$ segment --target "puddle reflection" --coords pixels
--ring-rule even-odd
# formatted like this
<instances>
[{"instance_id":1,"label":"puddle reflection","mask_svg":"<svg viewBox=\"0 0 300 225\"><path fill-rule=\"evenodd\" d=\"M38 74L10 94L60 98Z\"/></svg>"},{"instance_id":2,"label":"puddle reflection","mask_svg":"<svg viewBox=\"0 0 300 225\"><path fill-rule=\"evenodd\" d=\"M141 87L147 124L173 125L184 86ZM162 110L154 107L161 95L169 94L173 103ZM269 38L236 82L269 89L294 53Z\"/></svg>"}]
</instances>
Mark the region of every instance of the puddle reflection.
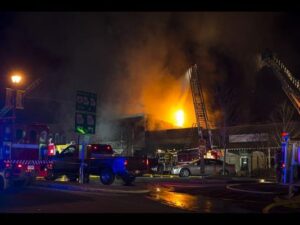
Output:
<instances>
[{"instance_id":1,"label":"puddle reflection","mask_svg":"<svg viewBox=\"0 0 300 225\"><path fill-rule=\"evenodd\" d=\"M155 200L173 207L181 208L182 209L192 211L198 211L199 209L199 205L201 202L199 198L195 196L189 194L181 193L174 192L174 188L169 188L161 187L157 186L151 190L151 194L150 195L151 199ZM203 203L205 212L210 212L212 205L212 203L208 200L204 200L202 203Z\"/></svg>"}]
</instances>

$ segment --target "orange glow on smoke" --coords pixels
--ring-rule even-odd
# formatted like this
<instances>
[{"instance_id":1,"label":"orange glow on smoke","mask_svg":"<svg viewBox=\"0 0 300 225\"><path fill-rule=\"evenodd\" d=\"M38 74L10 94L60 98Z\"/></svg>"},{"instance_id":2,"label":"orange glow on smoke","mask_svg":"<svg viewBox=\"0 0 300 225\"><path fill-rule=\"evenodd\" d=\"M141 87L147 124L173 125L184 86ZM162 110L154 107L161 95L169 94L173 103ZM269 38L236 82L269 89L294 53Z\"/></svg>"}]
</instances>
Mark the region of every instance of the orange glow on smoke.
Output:
<instances>
[{"instance_id":1,"label":"orange glow on smoke","mask_svg":"<svg viewBox=\"0 0 300 225\"><path fill-rule=\"evenodd\" d=\"M175 128L181 128L190 127L196 122L192 98L189 83L184 77L180 79L176 79L169 75L166 82L159 81L155 80L150 81L150 84L145 87L142 92L142 97L141 101L143 104L145 113L153 116L157 120L162 121L168 123L171 127ZM169 129L170 127L166 127L163 129Z\"/></svg>"},{"instance_id":2,"label":"orange glow on smoke","mask_svg":"<svg viewBox=\"0 0 300 225\"><path fill-rule=\"evenodd\" d=\"M123 109L123 114L131 115L143 113L152 117L154 121L161 121L160 127L148 120L148 130L183 128L192 127L196 122L195 114L191 90L189 81L183 76L178 79L171 75L166 74L153 76L152 74L160 74L156 71L147 71L146 75L137 78L134 82L143 84L140 86L136 85L137 90L130 95L129 102ZM208 100L212 98L203 90L204 98L206 105L209 120L214 121L215 118L219 112L210 109ZM139 92L139 96L135 94Z\"/></svg>"}]
</instances>

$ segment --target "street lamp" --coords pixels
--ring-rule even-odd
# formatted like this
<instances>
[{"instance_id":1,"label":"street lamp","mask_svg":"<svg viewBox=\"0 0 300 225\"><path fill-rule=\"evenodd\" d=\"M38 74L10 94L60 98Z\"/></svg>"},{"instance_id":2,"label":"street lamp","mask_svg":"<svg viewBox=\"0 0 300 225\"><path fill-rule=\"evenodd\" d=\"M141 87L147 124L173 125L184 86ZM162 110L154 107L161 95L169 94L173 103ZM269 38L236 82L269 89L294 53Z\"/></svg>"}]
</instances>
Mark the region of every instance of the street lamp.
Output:
<instances>
[{"instance_id":1,"label":"street lamp","mask_svg":"<svg viewBox=\"0 0 300 225\"><path fill-rule=\"evenodd\" d=\"M11 80L13 84L14 95L13 96L13 107L12 124L12 142L14 142L15 132L15 128L16 112L16 104L17 92L17 88L16 86L21 82L22 78L22 76L18 74L14 74L11 76Z\"/></svg>"},{"instance_id":2,"label":"street lamp","mask_svg":"<svg viewBox=\"0 0 300 225\"><path fill-rule=\"evenodd\" d=\"M15 74L11 76L12 83L15 84L19 84L21 82L22 78L22 76L17 74Z\"/></svg>"}]
</instances>

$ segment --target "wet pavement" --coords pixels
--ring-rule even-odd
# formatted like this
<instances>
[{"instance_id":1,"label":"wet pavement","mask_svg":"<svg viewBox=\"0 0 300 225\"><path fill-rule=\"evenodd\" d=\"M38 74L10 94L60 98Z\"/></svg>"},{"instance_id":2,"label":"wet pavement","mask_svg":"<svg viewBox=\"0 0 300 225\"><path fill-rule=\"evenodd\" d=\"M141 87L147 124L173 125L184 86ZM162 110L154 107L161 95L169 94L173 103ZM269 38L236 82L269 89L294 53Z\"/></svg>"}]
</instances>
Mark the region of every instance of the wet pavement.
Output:
<instances>
[{"instance_id":1,"label":"wet pavement","mask_svg":"<svg viewBox=\"0 0 300 225\"><path fill-rule=\"evenodd\" d=\"M215 213L261 213L265 207L273 203L275 198L287 196L288 190L288 186L274 183L267 183L251 182L247 181L243 183L239 183L230 181L210 180L190 180L183 183L174 181L165 182L161 182L153 188L157 190L155 193L155 190L151 192L151 198L156 201L175 207L192 210L196 212ZM290 212L300 212L299 207L295 206ZM227 189L231 185L235 185L235 188L239 191ZM287 213L290 210L286 209Z\"/></svg>"},{"instance_id":2,"label":"wet pavement","mask_svg":"<svg viewBox=\"0 0 300 225\"><path fill-rule=\"evenodd\" d=\"M99 177L92 177L90 184L79 184L62 179L55 182L38 181L36 186L31 186L32 190L28 192L30 197L26 197L30 206L30 202L39 204L40 201L47 202L48 196L41 197L41 194L34 196L34 192L40 193L50 190L53 199L56 195L57 200L68 206L64 211L69 212L86 212L86 209L81 209L80 201L88 209L92 209L88 204L94 205L93 199L98 199L95 201L109 201L109 209L105 209L104 212L161 212L176 212L209 213L262 213L264 209L285 196L288 192L288 186L273 183L263 180L259 184L259 180L248 179L234 180L229 178L223 179L214 179L210 178L206 179L195 177L188 178L168 177L150 178L152 177L138 177L133 186L125 186L121 183L117 182L110 186L99 184ZM271 207L268 213L279 212L300 212L298 203L293 205ZM68 198L56 193L63 193L74 196ZM50 206L45 205L43 210L50 209L56 211ZM70 198L74 200L74 206L69 205ZM16 198L22 199L22 190ZM92 212L102 212L103 208L100 208ZM33 207L29 207L26 212L30 211ZM15 197L10 195L12 202ZM75 187L78 189L72 189L69 187ZM140 203L144 204L139 208ZM17 202L13 203L18 206ZM101 205L104 203L96 203ZM67 187L65 189L60 187Z\"/></svg>"},{"instance_id":3,"label":"wet pavement","mask_svg":"<svg viewBox=\"0 0 300 225\"><path fill-rule=\"evenodd\" d=\"M173 207L200 213L255 213L255 211L240 207L234 203L231 202L227 202L222 199L212 198L208 196L200 195L196 195L184 193L177 192L171 189L159 188L159 191L154 191L150 193L149 198L156 201L160 202L163 204Z\"/></svg>"}]
</instances>

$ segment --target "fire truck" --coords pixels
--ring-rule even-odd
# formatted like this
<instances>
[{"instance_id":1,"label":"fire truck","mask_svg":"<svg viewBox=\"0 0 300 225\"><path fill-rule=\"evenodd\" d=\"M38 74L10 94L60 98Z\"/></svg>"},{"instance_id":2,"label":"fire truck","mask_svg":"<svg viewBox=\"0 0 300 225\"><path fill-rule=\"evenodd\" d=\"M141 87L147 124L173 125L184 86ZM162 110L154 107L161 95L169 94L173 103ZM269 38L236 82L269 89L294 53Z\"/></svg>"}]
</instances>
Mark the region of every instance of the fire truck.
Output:
<instances>
[{"instance_id":1,"label":"fire truck","mask_svg":"<svg viewBox=\"0 0 300 225\"><path fill-rule=\"evenodd\" d=\"M48 158L51 154L55 154L52 150L51 153L48 149L48 143L49 129L46 125L42 124L35 123L31 124L16 124L13 126L10 124L0 123L0 159L4 164L6 168L12 170L11 178L13 181L30 182L38 176L42 176L43 177L47 175L47 168L50 164Z\"/></svg>"}]
</instances>

